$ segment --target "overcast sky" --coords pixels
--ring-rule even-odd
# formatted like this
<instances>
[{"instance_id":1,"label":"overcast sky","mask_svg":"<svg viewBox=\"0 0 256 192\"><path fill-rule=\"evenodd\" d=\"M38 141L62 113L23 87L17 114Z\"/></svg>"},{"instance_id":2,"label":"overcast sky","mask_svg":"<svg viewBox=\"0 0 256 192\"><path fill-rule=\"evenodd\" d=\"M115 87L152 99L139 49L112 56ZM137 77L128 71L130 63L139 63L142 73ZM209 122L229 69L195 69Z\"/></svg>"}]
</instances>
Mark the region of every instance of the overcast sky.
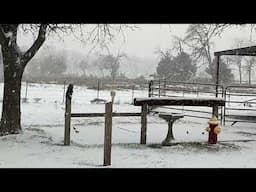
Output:
<instances>
[{"instance_id":1,"label":"overcast sky","mask_svg":"<svg viewBox=\"0 0 256 192\"><path fill-rule=\"evenodd\" d=\"M124 30L124 34L120 34L116 36L116 38L112 43L108 45L111 53L114 55L117 55L119 48L121 52L125 52L129 57L135 56L142 59L147 62L148 67L144 66L140 63L136 63L136 65L140 65L140 71L137 71L137 73L141 72L142 73L146 71L151 74L155 71L155 67L159 60L159 56L155 52L158 47L162 50L165 50L172 47L172 36L184 37L188 24L173 24L169 25L165 24L137 24L139 28L134 31L128 30ZM55 46L56 48L60 50L63 48L67 50L67 55L69 58L69 66L74 67L76 62L82 59L79 57L87 57L89 51L93 47L90 45L86 45L72 36L65 34L58 38L51 38L47 40L44 46L47 50L51 51L52 50L47 48L47 45ZM212 51L219 51L227 49L233 48L234 40L239 39L249 40L251 36L253 41L255 38L255 31L250 37L250 31L249 27L240 28L236 27L225 31L220 37L214 39L214 46ZM31 38L20 38L22 45L26 44L29 48L29 42L32 43ZM82 53L83 54L75 54L74 51ZM126 69L125 71L127 72L130 70ZM95 48L94 52L98 50ZM134 73L133 71L130 73Z\"/></svg>"},{"instance_id":2,"label":"overcast sky","mask_svg":"<svg viewBox=\"0 0 256 192\"><path fill-rule=\"evenodd\" d=\"M173 35L184 37L188 25L184 24L174 24L170 25L164 24L138 24L139 28L134 31L129 30L125 30L124 36L120 34L117 38L113 43L109 45L110 50L116 55L119 48L123 51L130 55L135 55L141 57L157 58L155 52L156 48L160 48L164 50L171 47L172 39ZM216 38L214 41L215 47L214 45L213 51L218 51L226 49L230 49L235 38L239 38L250 39L250 32L248 28L239 29L235 28L236 29L227 30L220 38ZM65 37L63 42L58 42L59 46L85 53L92 47L90 46L86 46L77 40L70 37ZM57 41L52 40L47 42L50 44Z\"/></svg>"}]
</instances>

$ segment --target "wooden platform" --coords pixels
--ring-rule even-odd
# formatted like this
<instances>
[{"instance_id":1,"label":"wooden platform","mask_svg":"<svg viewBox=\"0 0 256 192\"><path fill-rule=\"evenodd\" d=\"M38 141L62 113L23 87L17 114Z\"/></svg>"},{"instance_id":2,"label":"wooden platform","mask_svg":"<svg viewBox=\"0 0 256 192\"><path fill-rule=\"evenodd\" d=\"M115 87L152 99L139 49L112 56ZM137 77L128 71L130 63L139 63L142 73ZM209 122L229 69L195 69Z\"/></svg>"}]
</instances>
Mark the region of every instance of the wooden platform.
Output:
<instances>
[{"instance_id":1,"label":"wooden platform","mask_svg":"<svg viewBox=\"0 0 256 192\"><path fill-rule=\"evenodd\" d=\"M143 98L135 98L133 102L134 106L141 106L141 144L146 144L147 126L147 122L148 106L166 106L170 105L191 106L201 106L212 107L213 110L212 115L214 115L218 118L218 107L221 106L225 106L225 101L223 98L219 98L199 97L147 97Z\"/></svg>"},{"instance_id":2,"label":"wooden platform","mask_svg":"<svg viewBox=\"0 0 256 192\"><path fill-rule=\"evenodd\" d=\"M134 101L134 105L137 106L141 106L145 104L149 105L150 106L156 105L158 106L171 105L175 105L194 106L206 106L210 107L217 106L224 106L225 104L225 100L222 98L208 98L204 97L200 98L186 97L158 97L160 98L154 97L147 97L143 98L135 98Z\"/></svg>"}]
</instances>

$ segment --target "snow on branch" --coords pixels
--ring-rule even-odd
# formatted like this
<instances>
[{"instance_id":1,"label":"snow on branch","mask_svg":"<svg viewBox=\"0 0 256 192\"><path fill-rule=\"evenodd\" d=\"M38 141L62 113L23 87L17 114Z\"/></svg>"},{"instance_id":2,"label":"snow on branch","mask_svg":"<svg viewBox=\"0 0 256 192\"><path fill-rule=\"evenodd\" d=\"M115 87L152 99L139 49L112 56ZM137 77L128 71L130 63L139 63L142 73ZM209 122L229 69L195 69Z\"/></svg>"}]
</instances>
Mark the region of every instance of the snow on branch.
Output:
<instances>
[{"instance_id":1,"label":"snow on branch","mask_svg":"<svg viewBox=\"0 0 256 192\"><path fill-rule=\"evenodd\" d=\"M0 43L5 46L10 46L15 40L16 42L17 30L18 25L16 24L8 24L10 25L5 24L1 24L0 27Z\"/></svg>"},{"instance_id":2,"label":"snow on branch","mask_svg":"<svg viewBox=\"0 0 256 192\"><path fill-rule=\"evenodd\" d=\"M2 25L0 25L0 44L2 45L7 43L7 40L4 34L4 31Z\"/></svg>"}]
</instances>

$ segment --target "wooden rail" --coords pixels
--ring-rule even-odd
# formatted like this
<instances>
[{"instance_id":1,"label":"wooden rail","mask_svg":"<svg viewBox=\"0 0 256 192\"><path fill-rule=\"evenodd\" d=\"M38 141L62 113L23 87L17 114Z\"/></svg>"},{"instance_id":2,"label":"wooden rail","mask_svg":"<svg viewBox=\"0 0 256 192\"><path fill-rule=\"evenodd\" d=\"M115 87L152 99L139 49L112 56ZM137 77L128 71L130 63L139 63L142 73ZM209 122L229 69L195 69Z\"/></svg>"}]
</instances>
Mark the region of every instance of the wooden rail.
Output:
<instances>
[{"instance_id":1,"label":"wooden rail","mask_svg":"<svg viewBox=\"0 0 256 192\"><path fill-rule=\"evenodd\" d=\"M71 113L71 102L73 90L73 86L71 83L68 87L66 94L65 113L65 122L64 141L64 145L70 145L70 133L71 121L71 117L105 117L104 141L104 160L103 165L106 166L111 165L111 160L112 130L112 117L116 117L137 116L141 116L141 121L143 124L144 129L141 131L143 131L142 135L143 135L142 139L145 144L147 138L143 137L146 135L146 125L143 123L146 123L146 118L147 110L144 110L143 113L114 113L112 112L113 102L109 102L105 104L105 113Z\"/></svg>"},{"instance_id":2,"label":"wooden rail","mask_svg":"<svg viewBox=\"0 0 256 192\"><path fill-rule=\"evenodd\" d=\"M224 99L220 98L200 98L182 97L162 97L158 98L135 98L134 101L134 105L137 106L141 106L145 104L149 105L150 106L163 106L168 105L195 106L206 106L210 107L217 106L224 106L225 104L225 103Z\"/></svg>"},{"instance_id":3,"label":"wooden rail","mask_svg":"<svg viewBox=\"0 0 256 192\"><path fill-rule=\"evenodd\" d=\"M71 117L104 117L105 115L105 113L71 113ZM133 116L141 116L141 113L112 113L112 117L118 117Z\"/></svg>"}]
</instances>

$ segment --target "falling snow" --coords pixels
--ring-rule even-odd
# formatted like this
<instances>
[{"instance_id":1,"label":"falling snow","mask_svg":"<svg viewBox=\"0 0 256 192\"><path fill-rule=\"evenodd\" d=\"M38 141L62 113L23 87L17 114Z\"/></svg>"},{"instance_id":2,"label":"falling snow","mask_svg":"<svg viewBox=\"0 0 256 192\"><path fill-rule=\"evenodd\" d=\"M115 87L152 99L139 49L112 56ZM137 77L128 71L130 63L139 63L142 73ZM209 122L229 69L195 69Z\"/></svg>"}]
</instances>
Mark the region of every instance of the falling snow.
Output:
<instances>
[{"instance_id":1,"label":"falling snow","mask_svg":"<svg viewBox=\"0 0 256 192\"><path fill-rule=\"evenodd\" d=\"M208 167L256 167L256 132L253 124L243 124L221 126L222 131L218 137L219 144L212 146L207 145L208 134L205 131L208 120L185 117L175 122L173 131L175 139L173 142L178 144L164 147L160 145L166 136L168 124L156 115L148 115L148 124L147 145L140 145L140 117L117 117L113 118L112 153L112 163L110 167L138 168L142 167L152 168L157 167L161 168ZM97 168L102 167L103 161L104 133L104 118L100 117L94 118L74 118L71 122L71 145L63 147L64 123L64 119L65 105L63 101L63 85L37 84L30 84L28 88L27 102L22 103L21 107L22 123L23 133L16 135L11 135L0 137L0 153L5 155L0 155L0 167L40 167L44 168L49 167L93 167ZM74 86L72 102L72 112L82 113L97 112L104 112L105 108L103 104L92 104L89 102L97 96L97 92L82 86ZM115 100L116 102L113 107L113 111L118 112L140 112L141 108L131 105L132 99L132 95L131 91L121 90L117 90ZM134 97L147 97L147 90L135 90ZM108 100L111 100L110 91L100 91L100 98ZM25 94L25 85L23 83L21 97L24 98ZM0 95L3 94L3 84L0 84ZM42 98L36 102L35 98Z\"/></svg>"}]
</instances>

